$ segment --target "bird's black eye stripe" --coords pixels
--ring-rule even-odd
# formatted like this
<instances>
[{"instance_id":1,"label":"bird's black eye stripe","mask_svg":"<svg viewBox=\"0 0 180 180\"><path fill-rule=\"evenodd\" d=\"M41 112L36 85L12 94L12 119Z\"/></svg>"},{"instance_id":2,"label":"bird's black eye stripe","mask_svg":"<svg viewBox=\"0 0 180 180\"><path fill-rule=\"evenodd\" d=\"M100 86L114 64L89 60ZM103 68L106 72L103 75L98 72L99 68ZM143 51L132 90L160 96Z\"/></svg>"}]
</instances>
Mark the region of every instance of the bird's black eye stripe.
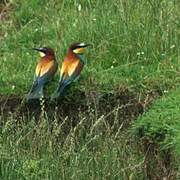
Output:
<instances>
[{"instance_id":1,"label":"bird's black eye stripe","mask_svg":"<svg viewBox=\"0 0 180 180\"><path fill-rule=\"evenodd\" d=\"M76 47L75 48L75 49L82 48L82 46L78 46Z\"/></svg>"}]
</instances>

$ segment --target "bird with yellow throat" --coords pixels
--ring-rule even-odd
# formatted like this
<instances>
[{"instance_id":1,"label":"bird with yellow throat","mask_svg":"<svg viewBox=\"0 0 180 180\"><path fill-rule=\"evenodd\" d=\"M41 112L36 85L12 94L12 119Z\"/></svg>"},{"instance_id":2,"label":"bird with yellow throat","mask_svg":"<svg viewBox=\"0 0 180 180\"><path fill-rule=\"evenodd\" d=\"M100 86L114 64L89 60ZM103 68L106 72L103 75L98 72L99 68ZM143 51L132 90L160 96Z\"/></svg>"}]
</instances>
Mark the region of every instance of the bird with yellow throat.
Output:
<instances>
[{"instance_id":1,"label":"bird with yellow throat","mask_svg":"<svg viewBox=\"0 0 180 180\"><path fill-rule=\"evenodd\" d=\"M86 61L85 60L84 54L86 47L90 46L90 44L80 43L74 43L70 45L70 46L65 57L64 58L62 65L60 69L60 77L57 89L56 90L52 96L51 99L57 99L63 93L64 89L74 81L80 74L84 66Z\"/></svg>"},{"instance_id":2,"label":"bird with yellow throat","mask_svg":"<svg viewBox=\"0 0 180 180\"><path fill-rule=\"evenodd\" d=\"M52 80L58 68L58 64L56 60L55 54L53 49L48 47L44 47L40 48L34 48L32 49L38 51L40 55L40 59L36 67L35 72L34 80L31 88L27 96L27 100L34 99L39 99L43 97L44 96L43 91L44 87L48 82Z\"/></svg>"}]
</instances>

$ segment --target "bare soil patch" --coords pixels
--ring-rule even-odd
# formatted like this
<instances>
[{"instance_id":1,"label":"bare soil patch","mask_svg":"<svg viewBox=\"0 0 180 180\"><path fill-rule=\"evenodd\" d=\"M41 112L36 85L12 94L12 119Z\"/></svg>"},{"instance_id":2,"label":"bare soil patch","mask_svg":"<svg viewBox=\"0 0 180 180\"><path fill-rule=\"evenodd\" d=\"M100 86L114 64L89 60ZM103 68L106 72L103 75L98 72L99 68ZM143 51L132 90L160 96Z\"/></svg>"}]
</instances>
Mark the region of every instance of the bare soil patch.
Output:
<instances>
[{"instance_id":1,"label":"bare soil patch","mask_svg":"<svg viewBox=\"0 0 180 180\"><path fill-rule=\"evenodd\" d=\"M57 101L51 103L49 99L44 99L44 102L40 102L39 100L34 100L27 102L24 98L19 96L13 95L8 96L0 95L0 116L5 118L10 115L14 114L18 120L25 117L28 119L34 117L38 120L43 110L49 119L54 120L56 113L56 116L60 121L67 117L69 117L75 125L80 119L79 115L89 116L92 114L97 117L104 115L107 121L112 124L116 114L116 119L118 119L119 123L125 127L134 119L135 119L146 110L146 109L153 100L153 99L160 94L157 92L150 92L145 96L141 99L139 94L135 94L127 90L118 90L112 93L103 94L99 94L96 92L77 92L72 97L66 96L61 98Z\"/></svg>"}]
</instances>

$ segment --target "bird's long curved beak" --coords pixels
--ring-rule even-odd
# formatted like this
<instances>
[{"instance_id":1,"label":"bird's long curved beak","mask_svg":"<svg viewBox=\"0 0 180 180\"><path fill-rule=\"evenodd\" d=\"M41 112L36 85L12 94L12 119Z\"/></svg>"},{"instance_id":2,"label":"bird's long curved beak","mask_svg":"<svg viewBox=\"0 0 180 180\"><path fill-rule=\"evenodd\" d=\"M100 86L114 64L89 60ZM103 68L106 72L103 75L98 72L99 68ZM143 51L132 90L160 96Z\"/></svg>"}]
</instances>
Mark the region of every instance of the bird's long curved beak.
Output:
<instances>
[{"instance_id":1,"label":"bird's long curved beak","mask_svg":"<svg viewBox=\"0 0 180 180\"><path fill-rule=\"evenodd\" d=\"M41 51L43 50L40 48L32 48L32 50Z\"/></svg>"},{"instance_id":2,"label":"bird's long curved beak","mask_svg":"<svg viewBox=\"0 0 180 180\"><path fill-rule=\"evenodd\" d=\"M44 57L46 55L42 48L32 48L32 50L35 50L39 52L40 56L40 57Z\"/></svg>"}]
</instances>

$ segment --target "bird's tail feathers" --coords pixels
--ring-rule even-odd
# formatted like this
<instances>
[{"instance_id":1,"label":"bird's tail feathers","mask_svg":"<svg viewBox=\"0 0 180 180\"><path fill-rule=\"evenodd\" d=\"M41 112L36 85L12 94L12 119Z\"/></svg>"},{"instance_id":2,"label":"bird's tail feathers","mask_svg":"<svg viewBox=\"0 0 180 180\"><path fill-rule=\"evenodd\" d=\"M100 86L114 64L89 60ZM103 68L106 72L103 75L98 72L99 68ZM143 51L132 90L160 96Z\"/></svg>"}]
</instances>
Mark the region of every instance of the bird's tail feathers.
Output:
<instances>
[{"instance_id":1,"label":"bird's tail feathers","mask_svg":"<svg viewBox=\"0 0 180 180\"><path fill-rule=\"evenodd\" d=\"M64 90L66 86L66 85L64 82L63 84L59 84L58 88L56 90L51 97L51 100L58 99L60 97Z\"/></svg>"},{"instance_id":2,"label":"bird's tail feathers","mask_svg":"<svg viewBox=\"0 0 180 180\"><path fill-rule=\"evenodd\" d=\"M29 93L26 98L27 98L27 100L35 99L39 99L43 97L43 86L39 86L34 89L32 87L32 89Z\"/></svg>"}]
</instances>

